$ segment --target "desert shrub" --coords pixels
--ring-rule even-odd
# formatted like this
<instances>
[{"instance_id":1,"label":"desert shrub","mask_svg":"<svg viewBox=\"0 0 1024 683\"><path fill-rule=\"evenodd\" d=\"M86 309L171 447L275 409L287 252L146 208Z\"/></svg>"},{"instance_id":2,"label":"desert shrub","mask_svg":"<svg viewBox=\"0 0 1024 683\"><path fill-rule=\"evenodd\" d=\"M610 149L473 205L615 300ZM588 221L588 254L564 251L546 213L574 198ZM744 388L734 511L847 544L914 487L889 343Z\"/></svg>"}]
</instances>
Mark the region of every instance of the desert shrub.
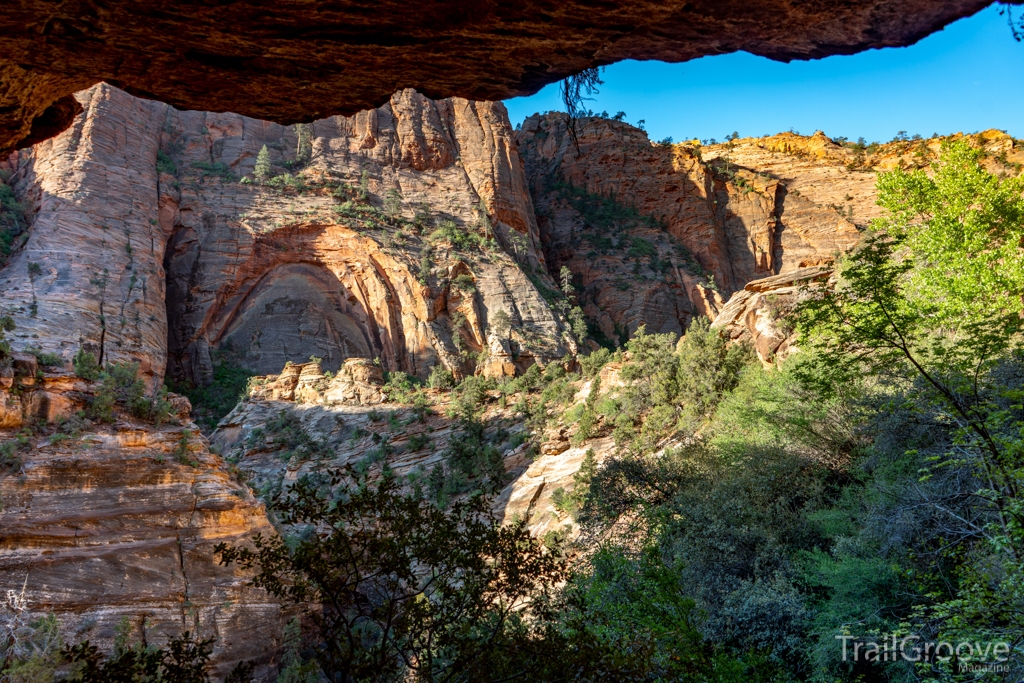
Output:
<instances>
[{"instance_id":1,"label":"desert shrub","mask_svg":"<svg viewBox=\"0 0 1024 683\"><path fill-rule=\"evenodd\" d=\"M461 292L472 293L476 291L473 276L468 273L461 273L452 280L452 285Z\"/></svg>"},{"instance_id":2,"label":"desert shrub","mask_svg":"<svg viewBox=\"0 0 1024 683\"><path fill-rule=\"evenodd\" d=\"M221 419L225 416L242 400L247 398L255 373L236 363L226 354L214 354L212 379L207 385L196 386L186 382L177 383L172 381L167 382L172 390L188 397L192 406L192 416L196 423L206 432L214 430Z\"/></svg>"},{"instance_id":3,"label":"desert shrub","mask_svg":"<svg viewBox=\"0 0 1024 683\"><path fill-rule=\"evenodd\" d=\"M722 397L737 385L740 371L755 359L752 349L747 344L730 344L722 331L710 328L710 320L702 315L694 318L677 347L678 362L677 385L680 399L684 406L685 414L693 421L700 422L710 417Z\"/></svg>"},{"instance_id":4,"label":"desert shrub","mask_svg":"<svg viewBox=\"0 0 1024 683\"><path fill-rule=\"evenodd\" d=\"M62 367L64 364L64 359L59 355L42 351L39 347L26 347L25 351L35 356L40 367Z\"/></svg>"},{"instance_id":5,"label":"desert shrub","mask_svg":"<svg viewBox=\"0 0 1024 683\"><path fill-rule=\"evenodd\" d=\"M153 392L147 394L145 382L139 377L139 364L135 362L109 363L98 375L99 385L90 400L87 410L88 416L101 422L114 422L117 417L117 409L120 408L134 417L159 424L171 417L171 407L166 398L167 388L161 387Z\"/></svg>"},{"instance_id":6,"label":"desert shrub","mask_svg":"<svg viewBox=\"0 0 1024 683\"><path fill-rule=\"evenodd\" d=\"M9 316L4 315L0 317L0 369L5 369L10 367L11 363L11 355L12 351L9 340L6 337L6 333L15 330L15 325L14 320Z\"/></svg>"},{"instance_id":7,"label":"desert shrub","mask_svg":"<svg viewBox=\"0 0 1024 683\"><path fill-rule=\"evenodd\" d=\"M430 388L437 390L449 390L455 386L455 381L452 373L439 363L433 366L428 377L427 383Z\"/></svg>"},{"instance_id":8,"label":"desert shrub","mask_svg":"<svg viewBox=\"0 0 1024 683\"><path fill-rule=\"evenodd\" d=\"M94 380L98 378L101 370L94 354L87 352L81 347L73 359L73 364L77 375L83 379Z\"/></svg>"},{"instance_id":9,"label":"desert shrub","mask_svg":"<svg viewBox=\"0 0 1024 683\"><path fill-rule=\"evenodd\" d=\"M191 164L191 168L197 170L202 178L214 177L229 181L237 179L235 175L227 164L223 162L211 162L199 161Z\"/></svg>"}]
</instances>

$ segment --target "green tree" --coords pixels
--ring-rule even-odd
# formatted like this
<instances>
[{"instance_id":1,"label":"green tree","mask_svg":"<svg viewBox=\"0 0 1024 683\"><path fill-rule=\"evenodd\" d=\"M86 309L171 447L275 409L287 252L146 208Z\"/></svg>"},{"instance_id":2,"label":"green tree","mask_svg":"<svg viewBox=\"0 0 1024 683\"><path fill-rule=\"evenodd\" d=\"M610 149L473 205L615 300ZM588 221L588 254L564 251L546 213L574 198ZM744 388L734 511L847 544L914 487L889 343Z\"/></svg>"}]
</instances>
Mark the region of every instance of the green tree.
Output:
<instances>
[{"instance_id":1,"label":"green tree","mask_svg":"<svg viewBox=\"0 0 1024 683\"><path fill-rule=\"evenodd\" d=\"M287 601L307 607L306 615L315 630L312 641L323 673L332 681L403 681L412 678L427 681L498 681L528 674L532 661L509 653L529 641L527 616L565 576L562 563L531 538L524 522L502 527L489 517L489 502L479 496L455 503L449 510L440 509L423 497L404 493L393 475L372 482L350 470L301 479L286 497L281 495L271 503L280 523L301 533L287 537L254 537L252 547L217 546L223 564L236 563L255 572L254 584Z\"/></svg>"},{"instance_id":2,"label":"green tree","mask_svg":"<svg viewBox=\"0 0 1024 683\"><path fill-rule=\"evenodd\" d=\"M500 309L490 318L490 326L499 337L507 337L511 328L511 320L509 315L504 309Z\"/></svg>"},{"instance_id":3,"label":"green tree","mask_svg":"<svg viewBox=\"0 0 1024 683\"><path fill-rule=\"evenodd\" d=\"M926 478L952 470L977 480L971 498L987 513L972 521L961 518L941 535L949 540L938 551L956 556L959 585L955 596L919 613L921 618L935 619L946 636L998 639L1023 632L1024 568L1021 555L1024 542L1024 418L1018 374L1002 370L1019 365L1022 300L1024 290L1024 178L1001 179L987 172L980 163L980 153L962 141L944 143L932 178L921 171L896 170L879 177L879 202L888 212L874 223L864 246L842 262L836 288L819 290L798 308L803 345L813 348L815 362L802 364L800 380L826 397L866 376L895 383L914 381L921 412L939 410L938 424L951 423L955 433L947 450L931 459ZM920 503L940 511L949 509L949 500L929 497Z\"/></svg>"},{"instance_id":4,"label":"green tree","mask_svg":"<svg viewBox=\"0 0 1024 683\"><path fill-rule=\"evenodd\" d=\"M312 145L313 133L311 124L299 123L295 127L297 137L296 154L296 161L300 164L306 164L311 160L312 154Z\"/></svg>"},{"instance_id":5,"label":"green tree","mask_svg":"<svg viewBox=\"0 0 1024 683\"><path fill-rule=\"evenodd\" d=\"M258 154L255 165L253 174L256 181L263 184L270 180L272 176L272 169L269 151L266 145L264 144Z\"/></svg>"}]
</instances>

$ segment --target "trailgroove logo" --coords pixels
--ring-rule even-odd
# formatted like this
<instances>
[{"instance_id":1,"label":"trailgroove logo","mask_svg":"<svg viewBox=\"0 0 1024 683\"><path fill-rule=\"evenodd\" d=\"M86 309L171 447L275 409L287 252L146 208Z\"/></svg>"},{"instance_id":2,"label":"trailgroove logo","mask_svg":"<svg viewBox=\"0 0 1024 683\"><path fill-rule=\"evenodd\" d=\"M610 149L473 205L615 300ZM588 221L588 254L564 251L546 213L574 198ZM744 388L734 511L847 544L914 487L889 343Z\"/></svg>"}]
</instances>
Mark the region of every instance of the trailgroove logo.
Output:
<instances>
[{"instance_id":1,"label":"trailgroove logo","mask_svg":"<svg viewBox=\"0 0 1024 683\"><path fill-rule=\"evenodd\" d=\"M980 672L1009 673L1008 656L1012 648L1008 642L977 641L969 642L928 641L914 635L900 636L894 635L883 636L880 641L868 641L852 635L836 635L836 639L842 641L842 661L847 662L893 662L897 661L918 662L947 662L955 657L961 672Z\"/></svg>"}]
</instances>

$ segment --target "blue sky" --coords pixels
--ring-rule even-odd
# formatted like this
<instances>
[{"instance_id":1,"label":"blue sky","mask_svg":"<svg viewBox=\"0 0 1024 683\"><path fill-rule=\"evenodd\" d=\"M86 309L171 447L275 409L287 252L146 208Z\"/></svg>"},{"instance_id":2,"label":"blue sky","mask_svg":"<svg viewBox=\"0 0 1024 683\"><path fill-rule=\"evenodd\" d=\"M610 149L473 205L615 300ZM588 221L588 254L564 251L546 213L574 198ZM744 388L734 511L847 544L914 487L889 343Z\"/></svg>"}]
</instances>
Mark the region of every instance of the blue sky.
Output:
<instances>
[{"instance_id":1,"label":"blue sky","mask_svg":"<svg viewBox=\"0 0 1024 683\"><path fill-rule=\"evenodd\" d=\"M736 130L743 136L771 134L792 129L807 135L820 128L832 137L888 141L900 130L927 136L997 128L1024 139L1024 43L1015 42L1004 17L992 6L969 18L963 19L909 47L867 51L860 54L785 64L744 53L708 57L681 64L627 61L608 66L602 75L604 84L589 106L593 111L625 111L631 124L643 118L651 139L721 138ZM513 126L535 112L563 109L554 83L532 96L505 100Z\"/></svg>"}]
</instances>

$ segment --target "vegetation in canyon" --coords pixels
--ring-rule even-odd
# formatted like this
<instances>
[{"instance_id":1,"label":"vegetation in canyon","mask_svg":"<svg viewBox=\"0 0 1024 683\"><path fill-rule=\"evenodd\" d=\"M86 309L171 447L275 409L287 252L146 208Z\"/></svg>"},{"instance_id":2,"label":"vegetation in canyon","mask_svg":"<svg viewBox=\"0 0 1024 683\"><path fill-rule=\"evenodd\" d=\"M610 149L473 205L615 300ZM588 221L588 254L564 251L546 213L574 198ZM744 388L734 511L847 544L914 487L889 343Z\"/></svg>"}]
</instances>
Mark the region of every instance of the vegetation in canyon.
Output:
<instances>
[{"instance_id":1,"label":"vegetation in canyon","mask_svg":"<svg viewBox=\"0 0 1024 683\"><path fill-rule=\"evenodd\" d=\"M1012 649L987 680L1015 680L1024 665L1019 655L1021 580L1021 428L1019 304L1024 287L1018 255L1024 211L1019 180L996 178L980 166L977 151L962 143L946 145L933 175L899 169L880 177L881 202L887 210L861 248L843 260L835 288L811 290L794 315L803 350L768 370L698 320L682 339L639 331L621 352L599 351L584 359L583 369L593 384L606 363L621 364L622 391L596 396L563 418L615 436L617 455L588 471L560 501L574 510L584 532L570 548L549 537L545 555L514 526L464 526L465 504L439 508L424 494L408 496L387 476L372 485L358 479L309 480L277 499L284 510L331 515L329 523L296 525L309 531L256 552L224 548L226 559L250 561L268 584L299 602L325 603L320 592L332 578L332 618L360 628L361 657L382 656L398 677L412 670L425 680L461 680L449 667L471 655L488 664L474 680L502 680L517 673L538 680L588 680L789 680L844 681L975 680L978 657L928 655L918 661L872 656L844 660L839 636L864 647L891 634L948 642L1005 642ZM392 506L410 506L455 537L471 528L487 538L504 532L510 540L481 554L503 561L450 569L465 579L425 601L412 569L443 542L413 547L405 538L434 538L380 526L367 533L365 502L383 494ZM476 377L451 390L466 405L511 399L535 431L560 419L584 377L548 369L481 389ZM405 583L381 603L346 578L316 569L334 553L366 558L365 544L384 544L405 561ZM536 571L534 594L512 569L502 586L531 594L530 609L509 621L511 602L482 597L509 558L504 551L571 576L557 591ZM357 642L321 620L308 623L315 644L305 655L312 662L339 643ZM372 572L375 565L355 562L348 571ZM392 680L388 671L377 669L368 680Z\"/></svg>"},{"instance_id":2,"label":"vegetation in canyon","mask_svg":"<svg viewBox=\"0 0 1024 683\"><path fill-rule=\"evenodd\" d=\"M832 286L807 285L794 312L772 310L798 350L771 365L697 315L682 336L639 328L626 340L605 339L577 362L534 364L518 377L455 376L438 364L425 382L398 370L387 373L383 391L396 408L374 408L359 427L336 415L336 441L309 432L300 411L282 410L240 439L242 453L269 454L298 477L250 479L236 453L226 457L238 486L258 491L281 534L217 546L217 561L250 571L251 583L294 608L278 681L728 681L978 681L977 657L882 658L870 644L890 639L1009 644L1004 669L985 670L986 680L1018 681L1022 673L1024 506L1021 303L1024 292L1024 181L986 171L979 151L961 140L945 143L931 171L897 169L879 176L879 201L884 210L858 249L841 259ZM185 633L162 648L123 639L106 659L87 642L65 644L54 616L27 622L23 603L11 592L0 608L0 677L32 683L59 680L209 681L211 642ZM470 274L435 273L433 260L493 247L485 213L474 228L421 212L402 218L400 196L390 195L377 208L360 185L276 183L264 146L256 179L274 192L330 191L339 199L332 212L358 228L437 250L421 260L420 281L444 276L455 295L472 295L480 284ZM550 496L564 523L538 538L529 533L530 513L500 525L492 505L511 476L501 455L520 448L525 460L537 456L550 435L582 451L600 438L614 443L607 458L589 449L578 472ZM700 267L690 253L649 237L657 222L616 202L565 184L554 191L585 219L582 240L591 257L624 250L645 275L668 272L675 258L695 271ZM82 349L74 361L77 374L97 384L82 419L106 424L124 415L158 423L171 416L167 396L146 388L136 364L104 362ZM187 388L201 425L211 429L249 388L249 372L218 358L209 387ZM558 291L537 286L582 346L589 335L572 271L558 270ZM335 468L329 460L340 441L372 443L350 468ZM429 466L396 473L393 455L437 450ZM516 323L503 310L489 322L499 337L511 334ZM179 464L198 466L189 453L193 433L181 431ZM0 453L0 470L29 442L22 444ZM300 134L296 158L309 159L309 138ZM252 667L242 663L227 680L246 681ZM0 321L0 365L10 355ZM428 421L445 420L443 437Z\"/></svg>"}]
</instances>

